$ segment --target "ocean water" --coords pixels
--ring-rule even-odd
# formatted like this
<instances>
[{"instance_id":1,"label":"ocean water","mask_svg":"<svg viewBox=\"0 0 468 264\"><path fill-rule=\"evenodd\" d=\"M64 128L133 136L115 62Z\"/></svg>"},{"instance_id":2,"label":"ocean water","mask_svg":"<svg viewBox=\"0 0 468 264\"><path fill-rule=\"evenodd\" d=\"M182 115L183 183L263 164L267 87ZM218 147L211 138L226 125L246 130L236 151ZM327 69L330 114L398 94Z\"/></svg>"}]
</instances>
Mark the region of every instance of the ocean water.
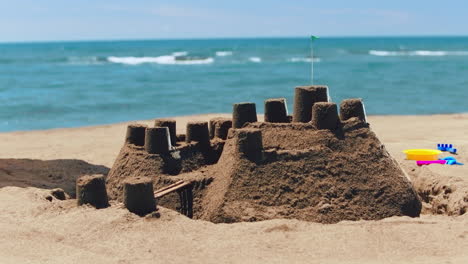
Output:
<instances>
[{"instance_id":1,"label":"ocean water","mask_svg":"<svg viewBox=\"0 0 468 264\"><path fill-rule=\"evenodd\" d=\"M310 84L310 44L308 38L264 39L167 40L35 43L14 43L0 44L0 131L26 130L84 126L171 116L218 112L231 112L233 103L249 101L257 103L257 112L263 112L263 101L268 98L285 97L292 110L294 86ZM468 112L468 37L439 37L435 38L321 38L314 43L314 83L329 85L332 100L338 103L344 98L363 97L368 114L394 114L401 115Z\"/></svg>"}]
</instances>

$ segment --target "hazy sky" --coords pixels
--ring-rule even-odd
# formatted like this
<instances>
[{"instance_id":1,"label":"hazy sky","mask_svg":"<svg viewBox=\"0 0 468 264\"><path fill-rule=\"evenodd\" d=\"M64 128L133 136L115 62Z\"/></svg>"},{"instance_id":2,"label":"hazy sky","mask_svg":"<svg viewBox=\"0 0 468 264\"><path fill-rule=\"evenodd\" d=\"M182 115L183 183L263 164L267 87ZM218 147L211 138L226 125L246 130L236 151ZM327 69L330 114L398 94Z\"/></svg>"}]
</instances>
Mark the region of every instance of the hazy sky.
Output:
<instances>
[{"instance_id":1,"label":"hazy sky","mask_svg":"<svg viewBox=\"0 0 468 264\"><path fill-rule=\"evenodd\" d=\"M468 0L448 0L444 1L426 0L323 0L319 1L309 0L239 0L233 1L211 0L173 0L169 1L125 0L0 0L0 41L61 40L114 39L192 38L290 36L306 36L312 34L323 36L376 36L415 35L468 35Z\"/></svg>"}]
</instances>

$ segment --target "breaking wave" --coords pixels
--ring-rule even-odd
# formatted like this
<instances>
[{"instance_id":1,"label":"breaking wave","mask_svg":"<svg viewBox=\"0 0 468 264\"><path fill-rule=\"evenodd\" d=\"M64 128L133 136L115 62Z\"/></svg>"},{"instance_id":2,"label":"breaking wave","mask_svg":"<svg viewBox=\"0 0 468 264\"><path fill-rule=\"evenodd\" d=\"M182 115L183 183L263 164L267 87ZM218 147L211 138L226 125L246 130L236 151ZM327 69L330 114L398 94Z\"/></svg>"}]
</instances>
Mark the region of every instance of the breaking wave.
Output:
<instances>
[{"instance_id":1,"label":"breaking wave","mask_svg":"<svg viewBox=\"0 0 468 264\"><path fill-rule=\"evenodd\" d=\"M307 57L294 57L287 60L290 62L311 62L312 60L311 58ZM315 58L314 57L313 62L319 62L322 60L319 58Z\"/></svg>"},{"instance_id":2,"label":"breaking wave","mask_svg":"<svg viewBox=\"0 0 468 264\"><path fill-rule=\"evenodd\" d=\"M259 57L249 57L248 60L252 62L259 63L263 60Z\"/></svg>"},{"instance_id":3,"label":"breaking wave","mask_svg":"<svg viewBox=\"0 0 468 264\"><path fill-rule=\"evenodd\" d=\"M183 56L187 56L188 54L188 52L186 51L177 51L179 52L174 52L173 51L172 56L178 57Z\"/></svg>"},{"instance_id":4,"label":"breaking wave","mask_svg":"<svg viewBox=\"0 0 468 264\"><path fill-rule=\"evenodd\" d=\"M230 56L234 53L231 51L218 51L214 54L216 54L216 56L224 57L225 56Z\"/></svg>"},{"instance_id":5,"label":"breaking wave","mask_svg":"<svg viewBox=\"0 0 468 264\"><path fill-rule=\"evenodd\" d=\"M135 65L147 63L161 64L172 65L185 65L206 64L210 64L214 62L214 59L210 57L202 58L204 57L188 57L184 55L175 56L174 53L171 55L167 55L155 57L117 57L111 56L106 58L109 62L116 63L131 65Z\"/></svg>"},{"instance_id":6,"label":"breaking wave","mask_svg":"<svg viewBox=\"0 0 468 264\"><path fill-rule=\"evenodd\" d=\"M426 50L404 51L393 51L375 50L371 50L370 49L369 54L375 56L468 56L468 51L433 51Z\"/></svg>"}]
</instances>

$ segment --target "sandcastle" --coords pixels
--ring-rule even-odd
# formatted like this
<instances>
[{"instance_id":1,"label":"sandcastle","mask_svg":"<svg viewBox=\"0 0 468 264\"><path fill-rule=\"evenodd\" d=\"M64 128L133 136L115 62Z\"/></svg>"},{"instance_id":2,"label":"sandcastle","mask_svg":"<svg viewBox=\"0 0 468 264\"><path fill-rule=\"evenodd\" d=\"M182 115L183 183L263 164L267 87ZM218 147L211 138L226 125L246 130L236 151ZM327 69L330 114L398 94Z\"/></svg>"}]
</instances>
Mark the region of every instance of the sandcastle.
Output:
<instances>
[{"instance_id":1,"label":"sandcastle","mask_svg":"<svg viewBox=\"0 0 468 264\"><path fill-rule=\"evenodd\" d=\"M339 106L329 101L328 86L301 86L295 88L294 115L288 115L285 98L269 99L265 101L265 122L257 122L256 104L250 103L233 104L233 119L216 118L206 122L188 122L185 135L176 135L176 122L172 120L155 120L155 128L132 124L128 128L125 142L107 178L108 193L111 199L124 200L124 182L136 177L147 177L153 181L155 189L175 188L167 186L184 186L184 191L157 197L158 205L178 210L191 217L216 222L257 221L278 218L290 218L327 223L333 223L343 220L374 220L397 215L420 216L421 203L409 179L368 126L363 102L359 99L346 99Z\"/></svg>"}]
</instances>

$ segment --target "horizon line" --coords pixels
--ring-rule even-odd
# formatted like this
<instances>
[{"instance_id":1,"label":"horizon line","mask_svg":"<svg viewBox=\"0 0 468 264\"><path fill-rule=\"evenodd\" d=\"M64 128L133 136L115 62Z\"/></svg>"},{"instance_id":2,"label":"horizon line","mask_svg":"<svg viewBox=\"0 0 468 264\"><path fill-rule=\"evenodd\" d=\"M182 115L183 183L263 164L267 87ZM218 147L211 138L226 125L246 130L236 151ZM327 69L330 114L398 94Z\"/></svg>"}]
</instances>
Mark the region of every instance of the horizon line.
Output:
<instances>
[{"instance_id":1,"label":"horizon line","mask_svg":"<svg viewBox=\"0 0 468 264\"><path fill-rule=\"evenodd\" d=\"M231 39L234 40L267 39L302 39L311 37L309 36L262 36L260 37L205 37L183 38L120 38L98 39L86 39L52 40L14 40L0 41L0 44L22 44L45 43L55 43L78 42L120 42L143 41L172 41L195 40L227 40ZM353 36L349 35L342 36L336 35L323 35L319 38L326 39L335 39L358 38L444 38L451 37L455 38L464 37L468 37L468 35L357 35Z\"/></svg>"}]
</instances>

